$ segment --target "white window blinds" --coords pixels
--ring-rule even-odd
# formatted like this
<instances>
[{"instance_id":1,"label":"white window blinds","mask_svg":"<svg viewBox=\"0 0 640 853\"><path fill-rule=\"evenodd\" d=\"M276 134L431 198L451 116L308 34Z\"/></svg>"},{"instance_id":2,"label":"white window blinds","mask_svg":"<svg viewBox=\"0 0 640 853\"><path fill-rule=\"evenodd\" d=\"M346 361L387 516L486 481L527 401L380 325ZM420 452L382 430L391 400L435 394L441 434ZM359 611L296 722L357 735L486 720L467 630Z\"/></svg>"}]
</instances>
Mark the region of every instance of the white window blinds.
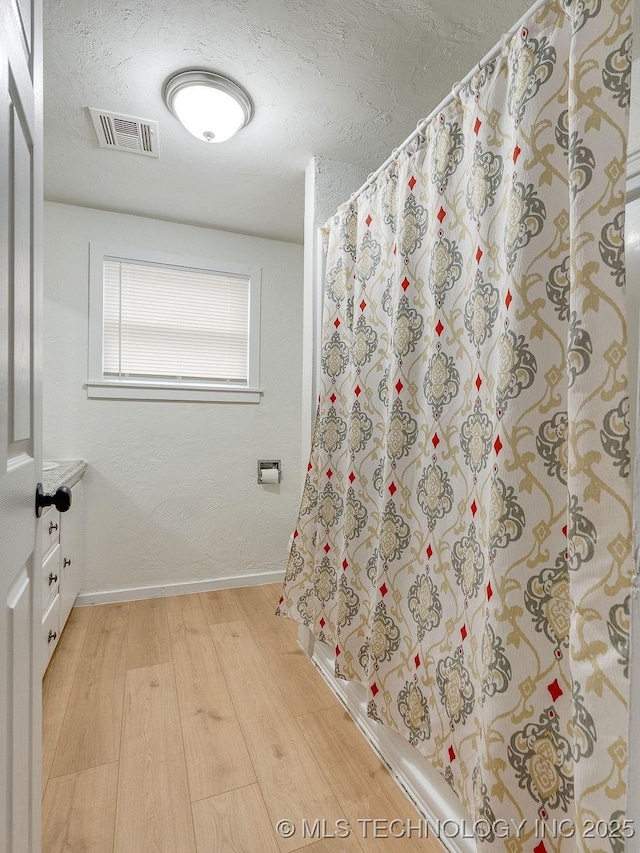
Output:
<instances>
[{"instance_id":1,"label":"white window blinds","mask_svg":"<svg viewBox=\"0 0 640 853\"><path fill-rule=\"evenodd\" d=\"M250 279L244 276L112 259L103 261L103 376L110 377L221 383L248 385L249 307Z\"/></svg>"}]
</instances>

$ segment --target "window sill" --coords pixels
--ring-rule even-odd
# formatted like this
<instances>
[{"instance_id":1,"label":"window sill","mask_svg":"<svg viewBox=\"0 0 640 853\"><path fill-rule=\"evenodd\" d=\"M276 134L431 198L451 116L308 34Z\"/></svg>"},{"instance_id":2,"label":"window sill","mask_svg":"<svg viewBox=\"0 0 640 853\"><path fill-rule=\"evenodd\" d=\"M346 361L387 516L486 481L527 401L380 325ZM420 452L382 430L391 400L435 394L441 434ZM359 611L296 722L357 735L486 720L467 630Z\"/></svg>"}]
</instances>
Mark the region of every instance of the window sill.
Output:
<instances>
[{"instance_id":1,"label":"window sill","mask_svg":"<svg viewBox=\"0 0 640 853\"><path fill-rule=\"evenodd\" d=\"M88 380L85 384L88 399L118 399L195 402L259 403L263 392L259 389L236 386L215 386L195 383L185 384L161 382Z\"/></svg>"}]
</instances>

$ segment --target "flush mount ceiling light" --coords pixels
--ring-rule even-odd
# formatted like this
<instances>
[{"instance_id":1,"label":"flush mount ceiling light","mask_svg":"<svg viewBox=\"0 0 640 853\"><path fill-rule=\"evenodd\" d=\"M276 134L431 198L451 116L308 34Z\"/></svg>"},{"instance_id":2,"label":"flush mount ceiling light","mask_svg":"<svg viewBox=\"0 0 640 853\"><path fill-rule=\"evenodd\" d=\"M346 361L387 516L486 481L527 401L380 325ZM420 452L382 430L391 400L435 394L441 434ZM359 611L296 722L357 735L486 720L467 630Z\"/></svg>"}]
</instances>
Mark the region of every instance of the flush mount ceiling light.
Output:
<instances>
[{"instance_id":1,"label":"flush mount ceiling light","mask_svg":"<svg viewBox=\"0 0 640 853\"><path fill-rule=\"evenodd\" d=\"M250 121L253 111L253 105L248 95L240 86L230 79L218 73L203 69L187 69L179 72L167 79L163 88L163 95L166 105L192 135L205 142L218 143L226 141Z\"/></svg>"}]
</instances>

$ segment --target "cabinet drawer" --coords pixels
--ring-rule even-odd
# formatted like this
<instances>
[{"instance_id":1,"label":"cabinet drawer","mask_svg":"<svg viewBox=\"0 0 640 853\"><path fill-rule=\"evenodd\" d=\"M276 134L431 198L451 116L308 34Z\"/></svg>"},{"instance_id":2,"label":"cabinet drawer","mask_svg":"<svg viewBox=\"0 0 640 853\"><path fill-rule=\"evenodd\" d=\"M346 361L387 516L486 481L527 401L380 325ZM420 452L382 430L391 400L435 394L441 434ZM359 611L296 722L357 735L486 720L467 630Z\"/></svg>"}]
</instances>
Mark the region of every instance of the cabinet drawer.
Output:
<instances>
[{"instance_id":1,"label":"cabinet drawer","mask_svg":"<svg viewBox=\"0 0 640 853\"><path fill-rule=\"evenodd\" d=\"M81 569L83 556L82 549L83 509L83 483L80 481L72 487L72 504L70 510L62 515L60 544L61 548L61 564L60 583L61 605L60 628L63 629L80 589L81 583Z\"/></svg>"},{"instance_id":2,"label":"cabinet drawer","mask_svg":"<svg viewBox=\"0 0 640 853\"><path fill-rule=\"evenodd\" d=\"M60 564L61 547L60 544L56 544L45 559L42 568L42 612L46 611L50 602L59 590Z\"/></svg>"},{"instance_id":3,"label":"cabinet drawer","mask_svg":"<svg viewBox=\"0 0 640 853\"><path fill-rule=\"evenodd\" d=\"M59 640L60 595L57 593L43 617L42 624L42 673L44 674Z\"/></svg>"},{"instance_id":4,"label":"cabinet drawer","mask_svg":"<svg viewBox=\"0 0 640 853\"><path fill-rule=\"evenodd\" d=\"M42 558L44 560L49 552L60 540L60 513L53 507L49 507L40 519L40 533Z\"/></svg>"}]
</instances>

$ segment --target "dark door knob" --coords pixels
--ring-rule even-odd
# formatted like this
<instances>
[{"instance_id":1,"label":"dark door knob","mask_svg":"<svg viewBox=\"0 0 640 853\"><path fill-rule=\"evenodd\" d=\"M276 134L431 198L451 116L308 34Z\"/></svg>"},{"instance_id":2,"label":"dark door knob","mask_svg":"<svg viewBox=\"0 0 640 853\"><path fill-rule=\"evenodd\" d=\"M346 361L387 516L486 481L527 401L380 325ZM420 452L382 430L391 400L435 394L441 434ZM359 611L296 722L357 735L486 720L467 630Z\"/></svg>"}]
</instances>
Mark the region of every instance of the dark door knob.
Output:
<instances>
[{"instance_id":1,"label":"dark door knob","mask_svg":"<svg viewBox=\"0 0 640 853\"><path fill-rule=\"evenodd\" d=\"M59 512L65 512L70 508L72 500L72 494L70 488L66 486L59 487L54 494L45 494L43 490L42 483L38 483L36 491L35 508L37 518L41 516L43 508L54 505Z\"/></svg>"}]
</instances>

